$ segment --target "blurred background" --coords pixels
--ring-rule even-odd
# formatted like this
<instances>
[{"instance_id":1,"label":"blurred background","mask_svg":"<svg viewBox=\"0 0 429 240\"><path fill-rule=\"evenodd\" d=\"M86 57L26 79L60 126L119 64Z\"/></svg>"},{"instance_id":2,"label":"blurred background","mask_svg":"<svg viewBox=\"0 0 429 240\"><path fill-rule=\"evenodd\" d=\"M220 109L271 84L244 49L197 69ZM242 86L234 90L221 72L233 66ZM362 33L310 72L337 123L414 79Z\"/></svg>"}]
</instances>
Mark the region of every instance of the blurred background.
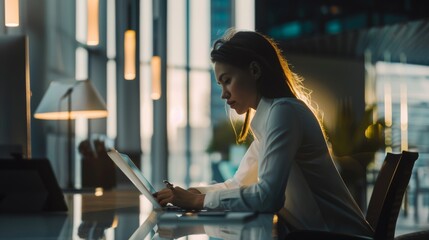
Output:
<instances>
[{"instance_id":1,"label":"blurred background","mask_svg":"<svg viewBox=\"0 0 429 240\"><path fill-rule=\"evenodd\" d=\"M429 219L429 99L429 7L424 1L410 0L355 0L351 1L271 0L79 0L72 1L39 0L2 0L0 6L1 95L0 110L0 153L2 157L49 158L61 187L66 187L71 178L74 187L134 188L106 155L106 151L113 148L129 156L158 189L162 186L162 179L168 179L176 185L189 186L223 181L232 176L251 139L243 145L236 145L229 114L239 130L240 117L229 113L220 97L221 90L216 84L209 59L211 44L229 28L256 30L273 38L279 43L293 71L305 78L304 85L312 91L312 96L324 116L323 121L334 160L347 185L361 208L365 211L375 177L387 152L416 151L420 152L400 216L399 233L415 228L427 228ZM35 114L52 81L75 82L89 79L104 104L108 115L100 118L77 117L70 121L36 118ZM18 13L18 23L14 23L11 11ZM68 95L64 94L57 104L63 104ZM72 138L67 126L72 123ZM70 145L72 150L71 160L67 150Z\"/></svg>"}]
</instances>

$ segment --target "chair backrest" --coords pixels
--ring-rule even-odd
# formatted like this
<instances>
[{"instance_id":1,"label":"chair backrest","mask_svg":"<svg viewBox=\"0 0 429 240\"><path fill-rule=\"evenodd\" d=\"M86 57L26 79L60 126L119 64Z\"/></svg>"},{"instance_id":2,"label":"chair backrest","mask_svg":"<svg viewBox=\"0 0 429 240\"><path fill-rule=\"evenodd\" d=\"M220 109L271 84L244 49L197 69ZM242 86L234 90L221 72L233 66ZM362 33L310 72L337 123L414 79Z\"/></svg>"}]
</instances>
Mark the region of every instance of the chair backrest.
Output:
<instances>
[{"instance_id":1,"label":"chair backrest","mask_svg":"<svg viewBox=\"0 0 429 240\"><path fill-rule=\"evenodd\" d=\"M388 189L402 154L398 153L387 153L376 179L374 186L367 209L366 215L366 219L373 229L375 229L378 223L380 216L382 207L385 200Z\"/></svg>"},{"instance_id":2,"label":"chair backrest","mask_svg":"<svg viewBox=\"0 0 429 240\"><path fill-rule=\"evenodd\" d=\"M384 240L394 239L396 224L400 208L406 188L407 188L412 172L413 167L415 162L418 158L419 154L416 152L402 151L401 157L389 184L385 198L383 202L377 224L376 223L375 228L374 239L379 240L383 239Z\"/></svg>"}]
</instances>

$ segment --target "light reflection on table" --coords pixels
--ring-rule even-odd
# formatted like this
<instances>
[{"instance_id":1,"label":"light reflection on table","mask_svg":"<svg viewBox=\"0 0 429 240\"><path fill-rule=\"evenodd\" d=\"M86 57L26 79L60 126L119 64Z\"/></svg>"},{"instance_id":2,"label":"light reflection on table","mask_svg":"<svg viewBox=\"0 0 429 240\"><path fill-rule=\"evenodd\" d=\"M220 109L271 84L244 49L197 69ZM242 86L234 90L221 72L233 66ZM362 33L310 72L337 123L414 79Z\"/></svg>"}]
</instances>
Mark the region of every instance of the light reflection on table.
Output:
<instances>
[{"instance_id":1,"label":"light reflection on table","mask_svg":"<svg viewBox=\"0 0 429 240\"><path fill-rule=\"evenodd\" d=\"M173 239L191 235L188 239L208 239L212 237L220 239L276 239L278 226L275 215L271 214L260 214L246 222L233 222L223 221L206 223L197 221L185 222L164 222L161 217L163 213L154 211L149 201L138 192L129 190L116 190L114 191L105 191L100 197L93 194L66 194L66 199L69 210L65 213L19 214L0 214L0 239L20 239L24 238L31 239L104 239L108 240L129 239Z\"/></svg>"}]
</instances>

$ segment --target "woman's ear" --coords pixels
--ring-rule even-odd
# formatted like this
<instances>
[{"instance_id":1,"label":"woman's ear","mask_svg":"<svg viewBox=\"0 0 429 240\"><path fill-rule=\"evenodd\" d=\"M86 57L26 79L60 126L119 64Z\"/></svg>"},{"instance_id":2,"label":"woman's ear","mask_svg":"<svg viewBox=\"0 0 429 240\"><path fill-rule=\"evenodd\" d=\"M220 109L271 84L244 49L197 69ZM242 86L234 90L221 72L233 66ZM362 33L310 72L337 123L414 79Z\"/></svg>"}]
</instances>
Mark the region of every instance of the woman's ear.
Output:
<instances>
[{"instance_id":1,"label":"woman's ear","mask_svg":"<svg viewBox=\"0 0 429 240\"><path fill-rule=\"evenodd\" d=\"M261 67L259 63L255 61L253 61L249 64L249 68L250 72L255 78L257 81L261 76Z\"/></svg>"}]
</instances>

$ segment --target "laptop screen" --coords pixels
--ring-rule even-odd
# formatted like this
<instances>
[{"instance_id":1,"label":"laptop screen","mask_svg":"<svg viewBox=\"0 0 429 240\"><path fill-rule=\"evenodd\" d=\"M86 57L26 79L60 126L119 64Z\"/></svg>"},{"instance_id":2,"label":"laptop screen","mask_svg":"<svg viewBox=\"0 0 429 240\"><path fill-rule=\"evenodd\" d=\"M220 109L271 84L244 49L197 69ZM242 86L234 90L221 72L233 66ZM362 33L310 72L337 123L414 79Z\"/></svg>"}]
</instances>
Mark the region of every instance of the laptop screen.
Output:
<instances>
[{"instance_id":1,"label":"laptop screen","mask_svg":"<svg viewBox=\"0 0 429 240\"><path fill-rule=\"evenodd\" d=\"M157 192L150 182L145 178L141 172L141 170L137 168L137 167L128 156L128 155L120 153L119 153L121 156L127 163L135 174L139 179L145 186L150 192L152 194L156 193Z\"/></svg>"},{"instance_id":2,"label":"laptop screen","mask_svg":"<svg viewBox=\"0 0 429 240\"><path fill-rule=\"evenodd\" d=\"M119 153L117 150L113 149L107 153L108 155L129 179L152 204L154 209L159 209L162 207L153 196L156 191L150 182L144 177L142 173L126 154Z\"/></svg>"}]
</instances>

